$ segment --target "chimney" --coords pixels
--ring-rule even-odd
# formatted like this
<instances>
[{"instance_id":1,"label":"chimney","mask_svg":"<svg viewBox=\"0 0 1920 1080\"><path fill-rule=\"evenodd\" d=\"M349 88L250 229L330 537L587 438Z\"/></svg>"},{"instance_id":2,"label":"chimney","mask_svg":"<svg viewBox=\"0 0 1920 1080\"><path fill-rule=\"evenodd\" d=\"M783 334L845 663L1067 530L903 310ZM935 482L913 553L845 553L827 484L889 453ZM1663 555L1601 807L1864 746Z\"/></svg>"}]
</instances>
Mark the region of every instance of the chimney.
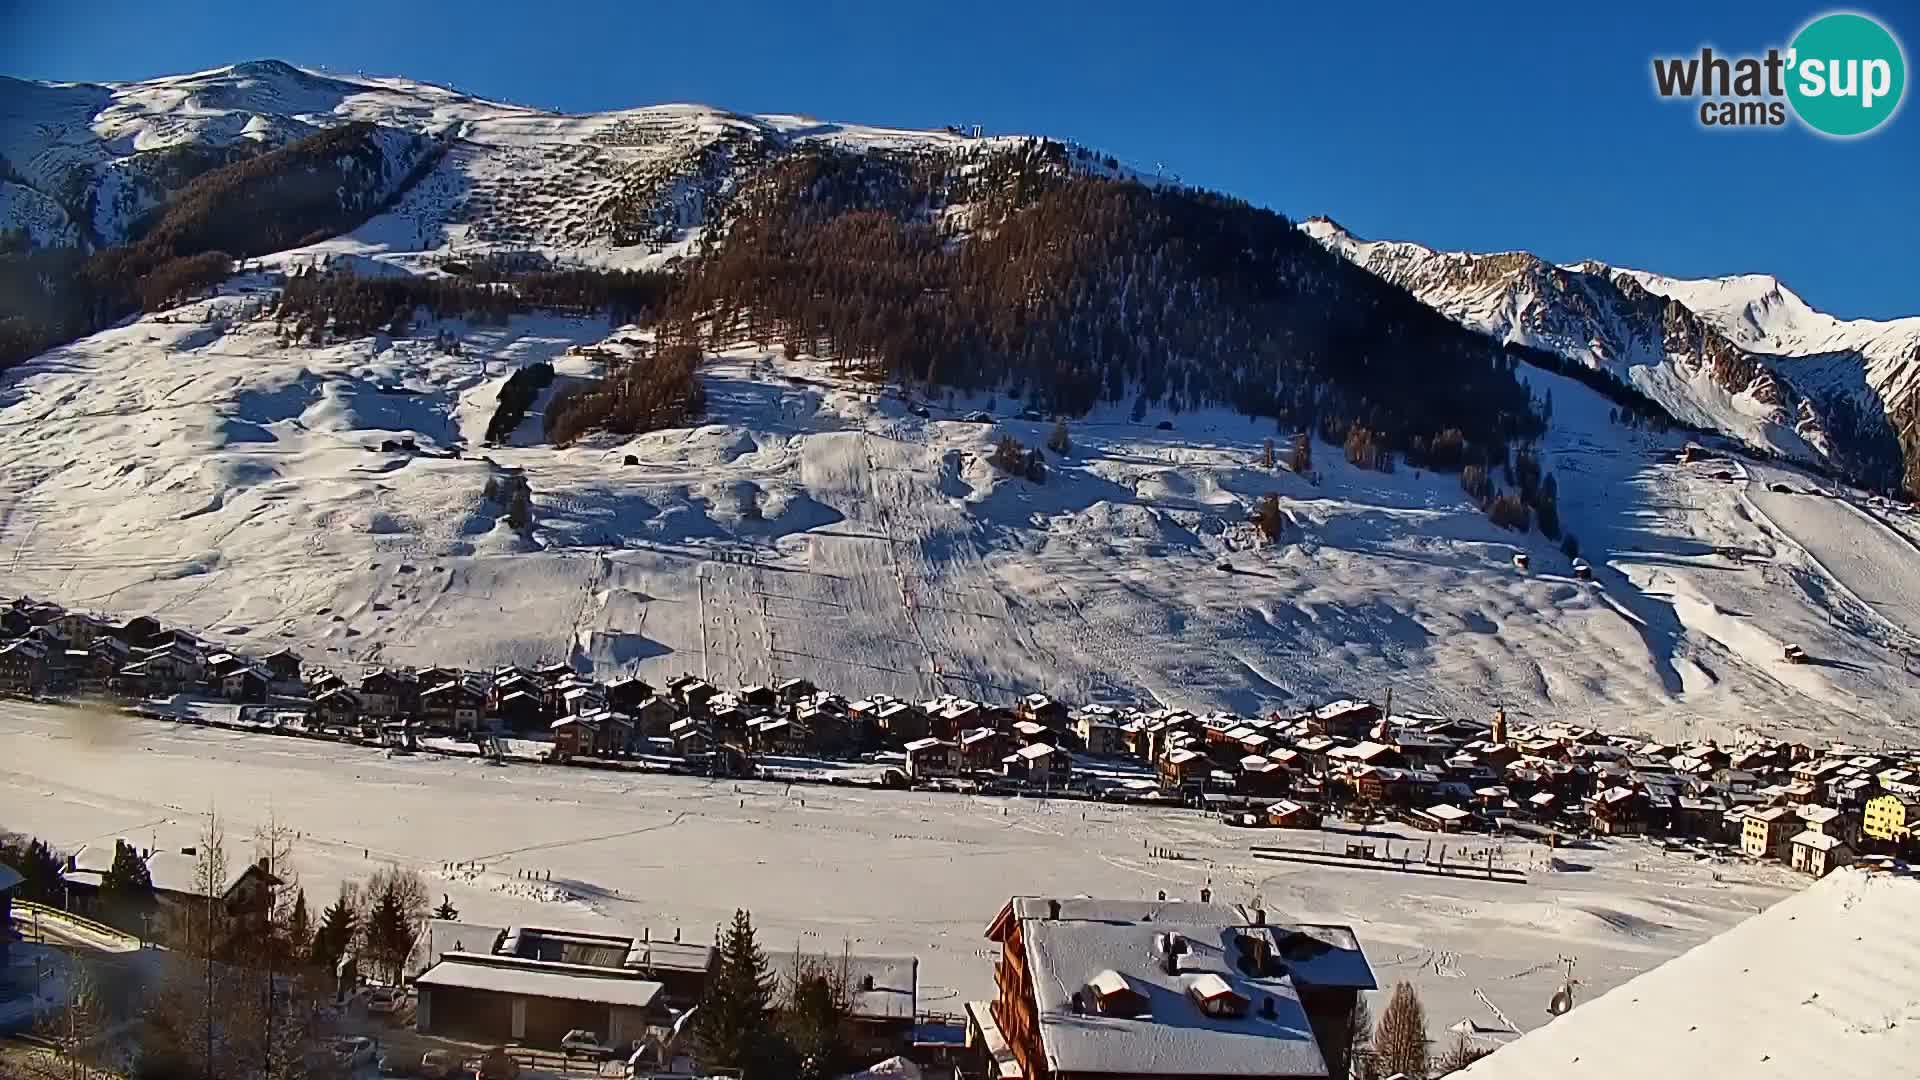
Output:
<instances>
[{"instance_id":1,"label":"chimney","mask_svg":"<svg viewBox=\"0 0 1920 1080\"><path fill-rule=\"evenodd\" d=\"M1200 891L1199 898L1201 903L1210 903L1212 899L1212 889L1203 887Z\"/></svg>"},{"instance_id":2,"label":"chimney","mask_svg":"<svg viewBox=\"0 0 1920 1080\"><path fill-rule=\"evenodd\" d=\"M678 944L681 940L681 931L677 926L674 931L673 941Z\"/></svg>"},{"instance_id":3,"label":"chimney","mask_svg":"<svg viewBox=\"0 0 1920 1080\"><path fill-rule=\"evenodd\" d=\"M257 868L264 873L270 873L271 859L266 856L261 856L256 861Z\"/></svg>"},{"instance_id":4,"label":"chimney","mask_svg":"<svg viewBox=\"0 0 1920 1080\"><path fill-rule=\"evenodd\" d=\"M1252 911L1253 925L1258 926L1265 926L1265 913L1263 908L1254 908Z\"/></svg>"},{"instance_id":5,"label":"chimney","mask_svg":"<svg viewBox=\"0 0 1920 1080\"><path fill-rule=\"evenodd\" d=\"M1073 1014L1078 1015L1082 1014L1085 1008L1082 993L1076 990L1071 996L1070 1001L1070 1007Z\"/></svg>"},{"instance_id":6,"label":"chimney","mask_svg":"<svg viewBox=\"0 0 1920 1080\"><path fill-rule=\"evenodd\" d=\"M1158 891L1158 900L1164 903L1167 899L1166 891L1163 889Z\"/></svg>"},{"instance_id":7,"label":"chimney","mask_svg":"<svg viewBox=\"0 0 1920 1080\"><path fill-rule=\"evenodd\" d=\"M650 943L650 927L643 927L642 942L645 943Z\"/></svg>"},{"instance_id":8,"label":"chimney","mask_svg":"<svg viewBox=\"0 0 1920 1080\"><path fill-rule=\"evenodd\" d=\"M1277 1018L1277 1010L1274 999L1270 994L1263 997L1261 1009L1261 1017L1271 1020Z\"/></svg>"},{"instance_id":9,"label":"chimney","mask_svg":"<svg viewBox=\"0 0 1920 1080\"><path fill-rule=\"evenodd\" d=\"M875 988L875 981L874 976L870 973L862 975L860 983L862 992L872 992Z\"/></svg>"},{"instance_id":10,"label":"chimney","mask_svg":"<svg viewBox=\"0 0 1920 1080\"><path fill-rule=\"evenodd\" d=\"M1058 921L1061 916L1061 905L1059 900L1051 898L1048 902L1048 919L1054 921Z\"/></svg>"}]
</instances>

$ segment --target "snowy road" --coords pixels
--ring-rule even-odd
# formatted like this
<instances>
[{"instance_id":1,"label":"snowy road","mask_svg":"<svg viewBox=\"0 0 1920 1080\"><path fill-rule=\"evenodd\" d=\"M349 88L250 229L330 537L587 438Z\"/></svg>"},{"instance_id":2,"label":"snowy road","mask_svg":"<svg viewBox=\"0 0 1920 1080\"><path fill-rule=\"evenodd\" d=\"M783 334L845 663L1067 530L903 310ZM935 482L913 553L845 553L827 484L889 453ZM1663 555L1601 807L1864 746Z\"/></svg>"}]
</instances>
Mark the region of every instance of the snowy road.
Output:
<instances>
[{"instance_id":1,"label":"snowy road","mask_svg":"<svg viewBox=\"0 0 1920 1080\"><path fill-rule=\"evenodd\" d=\"M164 848L191 844L209 807L224 815L230 847L244 852L251 830L272 816L300 831L293 860L311 902L327 902L342 880L361 878L385 860L420 868L468 921L683 933L701 941L739 905L751 909L768 945L918 955L924 1009L952 1011L961 998L991 994L993 949L981 934L1010 894L1193 896L1208 883L1223 900L1262 903L1282 918L1352 923L1384 983L1407 978L1420 986L1436 1025L1489 1014L1471 995L1476 986L1524 1025L1537 1022L1568 955L1594 993L1689 947L1783 895L1784 870L1664 858L1642 844L1558 853L1576 872L1549 870L1544 849L1507 842L1496 857L1533 879L1527 886L1254 861L1245 851L1250 836L1191 812L1055 802L623 776L421 757L391 759L364 749L7 702L0 709L0 827L34 833L65 849L126 838ZM1334 834L1284 834L1293 847L1341 842ZM1486 846L1479 838L1448 838L1457 859ZM1175 849L1183 859L1148 858L1148 848ZM471 860L483 870L444 869Z\"/></svg>"}]
</instances>

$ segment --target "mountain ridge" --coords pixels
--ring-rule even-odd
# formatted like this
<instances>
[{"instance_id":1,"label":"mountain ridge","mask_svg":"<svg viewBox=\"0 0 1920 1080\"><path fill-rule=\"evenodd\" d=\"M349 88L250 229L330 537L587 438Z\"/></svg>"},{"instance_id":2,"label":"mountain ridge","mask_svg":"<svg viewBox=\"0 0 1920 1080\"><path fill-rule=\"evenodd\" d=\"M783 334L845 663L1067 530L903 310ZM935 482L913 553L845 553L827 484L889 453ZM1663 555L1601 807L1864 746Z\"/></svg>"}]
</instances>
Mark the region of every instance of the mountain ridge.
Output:
<instances>
[{"instance_id":1,"label":"mountain ridge","mask_svg":"<svg viewBox=\"0 0 1920 1080\"><path fill-rule=\"evenodd\" d=\"M1912 434L1920 396L1920 318L1843 320L1818 311L1770 274L1743 274L1711 279L1678 279L1590 260L1559 265L1526 251L1480 252L1444 251L1413 242L1365 240L1327 216L1303 221L1302 230L1331 250L1410 291L1435 308L1498 339L1530 345L1624 378L1685 421L1729 434L1753 446L1811 464L1830 464L1882 487L1920 483L1920 443Z\"/></svg>"}]
</instances>

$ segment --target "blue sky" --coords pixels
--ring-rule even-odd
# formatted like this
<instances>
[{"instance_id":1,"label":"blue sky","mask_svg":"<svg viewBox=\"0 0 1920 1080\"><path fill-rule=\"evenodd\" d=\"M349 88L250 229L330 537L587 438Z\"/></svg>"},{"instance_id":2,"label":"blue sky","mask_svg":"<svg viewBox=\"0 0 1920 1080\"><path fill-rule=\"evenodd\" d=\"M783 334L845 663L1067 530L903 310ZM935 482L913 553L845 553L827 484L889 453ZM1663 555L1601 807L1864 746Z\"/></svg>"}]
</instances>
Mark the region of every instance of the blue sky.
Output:
<instances>
[{"instance_id":1,"label":"blue sky","mask_svg":"<svg viewBox=\"0 0 1920 1080\"><path fill-rule=\"evenodd\" d=\"M1226 191L1297 217L1327 213L1362 235L1473 249L1525 248L1557 261L1591 258L1688 277L1763 270L1778 275L1816 306L1848 317L1920 314L1920 108L1909 101L1890 125L1865 140L1828 141L1798 129L1716 133L1699 127L1690 106L1654 98L1649 58L1695 52L1704 43L1735 53L1782 45L1823 6L1767 0L1617 0L1604 4L1509 3L1132 3L800 4L788 2L540 3L327 0L324 4L0 1L0 72L30 78L125 80L261 58L426 79L485 96L576 112L677 100L909 127L978 122L993 132L1034 132L1078 139L1149 170L1159 162L1188 182ZM1920 55L1920 18L1907 0L1876 0L1860 8L1894 27L1913 63Z\"/></svg>"}]
</instances>

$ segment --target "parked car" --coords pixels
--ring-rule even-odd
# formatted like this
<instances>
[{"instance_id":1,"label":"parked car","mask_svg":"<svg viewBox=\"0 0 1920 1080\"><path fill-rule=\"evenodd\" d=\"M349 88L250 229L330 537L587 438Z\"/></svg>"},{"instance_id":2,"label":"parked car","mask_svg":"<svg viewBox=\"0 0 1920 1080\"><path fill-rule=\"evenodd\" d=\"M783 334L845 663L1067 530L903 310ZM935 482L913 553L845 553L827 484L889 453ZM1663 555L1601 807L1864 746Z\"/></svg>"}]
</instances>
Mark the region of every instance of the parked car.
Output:
<instances>
[{"instance_id":1,"label":"parked car","mask_svg":"<svg viewBox=\"0 0 1920 1080\"><path fill-rule=\"evenodd\" d=\"M1173 430L1173 423L1169 420L1162 420L1156 424L1156 430Z\"/></svg>"},{"instance_id":2,"label":"parked car","mask_svg":"<svg viewBox=\"0 0 1920 1080\"><path fill-rule=\"evenodd\" d=\"M375 1056L375 1046L370 1038L356 1036L336 1039L333 1045L333 1055L336 1064L348 1070L356 1069L363 1065L373 1063Z\"/></svg>"},{"instance_id":3,"label":"parked car","mask_svg":"<svg viewBox=\"0 0 1920 1080\"><path fill-rule=\"evenodd\" d=\"M406 1000L406 993L404 989L395 987L374 987L369 991L366 1001L367 1011L372 1014L391 1014L402 1010Z\"/></svg>"},{"instance_id":4,"label":"parked car","mask_svg":"<svg viewBox=\"0 0 1920 1080\"><path fill-rule=\"evenodd\" d=\"M429 1080L443 1080L454 1075L459 1070L461 1062L451 1051L436 1049L425 1052L420 1059L419 1074Z\"/></svg>"},{"instance_id":5,"label":"parked car","mask_svg":"<svg viewBox=\"0 0 1920 1080\"><path fill-rule=\"evenodd\" d=\"M983 411L975 411L967 414L965 418L968 422L974 423L989 424L993 422L993 418L990 413Z\"/></svg>"},{"instance_id":6,"label":"parked car","mask_svg":"<svg viewBox=\"0 0 1920 1080\"><path fill-rule=\"evenodd\" d=\"M909 405L909 412L917 417L924 418L930 418L931 414L929 409L926 406L918 404Z\"/></svg>"},{"instance_id":7,"label":"parked car","mask_svg":"<svg viewBox=\"0 0 1920 1080\"><path fill-rule=\"evenodd\" d=\"M381 1076L394 1077L410 1077L422 1075L419 1061L407 1055L395 1051L380 1055L378 1069Z\"/></svg>"},{"instance_id":8,"label":"parked car","mask_svg":"<svg viewBox=\"0 0 1920 1080\"><path fill-rule=\"evenodd\" d=\"M581 1029L576 1029L568 1031L561 1041L561 1049L568 1054L575 1054L597 1058L607 1058L613 1056L617 1051L612 1047L603 1044L599 1041L597 1033Z\"/></svg>"}]
</instances>

